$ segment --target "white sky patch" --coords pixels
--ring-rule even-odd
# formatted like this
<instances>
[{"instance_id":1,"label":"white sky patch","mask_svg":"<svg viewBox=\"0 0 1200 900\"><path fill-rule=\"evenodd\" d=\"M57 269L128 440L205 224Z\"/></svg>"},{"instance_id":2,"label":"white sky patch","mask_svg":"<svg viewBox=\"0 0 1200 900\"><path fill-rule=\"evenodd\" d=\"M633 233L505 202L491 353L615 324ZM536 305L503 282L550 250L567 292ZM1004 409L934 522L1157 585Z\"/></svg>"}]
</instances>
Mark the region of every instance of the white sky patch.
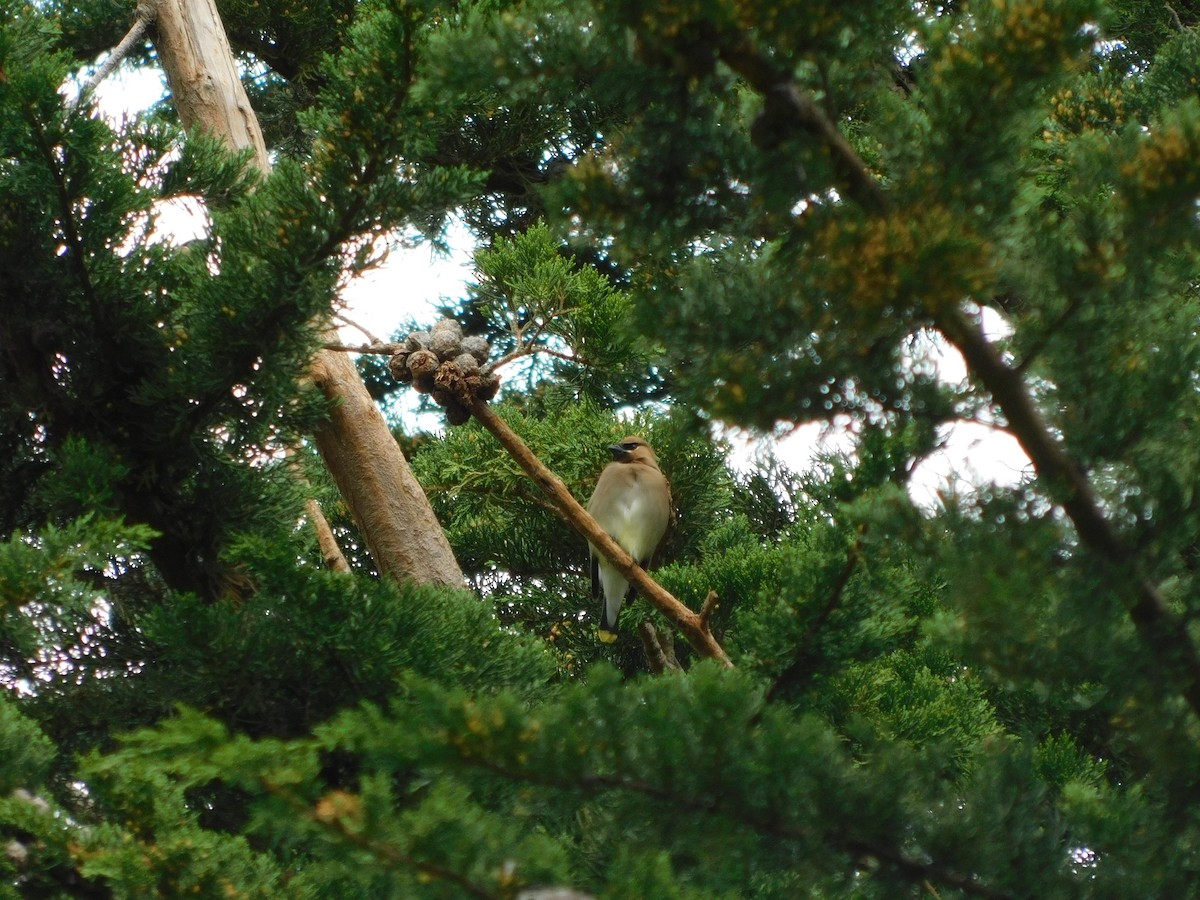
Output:
<instances>
[{"instance_id":1,"label":"white sky patch","mask_svg":"<svg viewBox=\"0 0 1200 900\"><path fill-rule=\"evenodd\" d=\"M908 487L914 502L925 508L937 508L947 496L960 495L986 485L1014 486L1032 475L1032 466L1016 439L1003 428L983 422L959 421L942 426L939 447L914 468ZM804 471L817 456L852 453L855 441L853 425L845 418L828 423L811 423L795 427L782 426L770 435L759 435L739 428L721 427L715 432L731 444L731 463L742 472L756 466L767 451L794 471ZM960 353L935 332L921 334L913 356L925 365L932 365L939 379L949 384L966 386L968 368ZM983 329L990 341L1009 336L1011 329L1001 316L990 309L983 309Z\"/></svg>"},{"instance_id":2,"label":"white sky patch","mask_svg":"<svg viewBox=\"0 0 1200 900\"><path fill-rule=\"evenodd\" d=\"M990 423L961 421L945 426L940 435L942 445L918 465L912 475L909 489L914 501L923 506L935 507L941 504L943 497L961 493L983 485L1014 486L1032 475L1032 464L1014 437L1004 429ZM967 381L967 366L961 354L938 335L931 335L928 352L942 381L965 386ZM988 340L1003 339L1011 334L1012 328L996 311L984 307L982 311L982 328Z\"/></svg>"},{"instance_id":3,"label":"white sky patch","mask_svg":"<svg viewBox=\"0 0 1200 900\"><path fill-rule=\"evenodd\" d=\"M107 119L119 122L125 117L147 109L164 98L168 90L161 69L154 67L135 68L122 64L96 88L94 98L98 111Z\"/></svg>"},{"instance_id":4,"label":"white sky patch","mask_svg":"<svg viewBox=\"0 0 1200 900\"><path fill-rule=\"evenodd\" d=\"M394 248L382 264L350 282L342 294L348 317L361 324L375 335L386 340L408 319L415 318L420 324L431 325L436 318L438 303L461 299L465 294L465 286L473 273L473 245L470 233L460 221L455 220L448 229L446 241L450 248L447 254L428 244ZM360 331L343 325L342 336L353 343L361 343L364 337Z\"/></svg>"}]
</instances>

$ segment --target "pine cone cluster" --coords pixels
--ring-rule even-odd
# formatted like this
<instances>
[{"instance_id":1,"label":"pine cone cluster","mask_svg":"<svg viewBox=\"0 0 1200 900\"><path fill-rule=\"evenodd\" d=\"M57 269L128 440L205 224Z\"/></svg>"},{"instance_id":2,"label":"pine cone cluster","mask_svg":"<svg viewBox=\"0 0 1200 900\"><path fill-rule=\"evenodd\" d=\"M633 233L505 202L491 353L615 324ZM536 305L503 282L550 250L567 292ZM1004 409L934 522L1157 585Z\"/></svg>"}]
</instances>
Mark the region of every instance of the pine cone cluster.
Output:
<instances>
[{"instance_id":1,"label":"pine cone cluster","mask_svg":"<svg viewBox=\"0 0 1200 900\"><path fill-rule=\"evenodd\" d=\"M490 350L488 341L480 336L463 336L461 326L453 319L442 318L427 332L413 332L407 338L403 348L390 358L389 370L400 383L411 383L418 392L430 394L436 403L445 409L447 425L464 424L471 416L466 401L472 397L485 401L491 400L498 393L499 377L485 368Z\"/></svg>"}]
</instances>

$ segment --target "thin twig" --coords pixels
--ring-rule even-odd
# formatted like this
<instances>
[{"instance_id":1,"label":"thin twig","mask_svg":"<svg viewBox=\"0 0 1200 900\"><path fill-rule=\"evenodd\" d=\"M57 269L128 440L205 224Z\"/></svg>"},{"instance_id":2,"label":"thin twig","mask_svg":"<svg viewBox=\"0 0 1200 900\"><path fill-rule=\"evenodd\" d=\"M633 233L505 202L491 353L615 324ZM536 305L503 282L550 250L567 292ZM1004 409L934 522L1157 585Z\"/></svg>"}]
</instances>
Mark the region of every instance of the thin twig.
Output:
<instances>
[{"instance_id":1,"label":"thin twig","mask_svg":"<svg viewBox=\"0 0 1200 900\"><path fill-rule=\"evenodd\" d=\"M577 356L528 342L512 351L482 367L482 371L488 374L517 359L540 353L574 363L584 365L589 364Z\"/></svg>"},{"instance_id":2,"label":"thin twig","mask_svg":"<svg viewBox=\"0 0 1200 900\"><path fill-rule=\"evenodd\" d=\"M700 621L704 627L709 627L708 623L711 616L715 611L719 604L719 599L715 590L710 590L707 595L701 609L699 616Z\"/></svg>"},{"instance_id":3,"label":"thin twig","mask_svg":"<svg viewBox=\"0 0 1200 900\"><path fill-rule=\"evenodd\" d=\"M367 328L361 324L347 316L342 312L334 312L334 318L359 331L368 338L372 345L378 346L390 343L376 335Z\"/></svg>"},{"instance_id":4,"label":"thin twig","mask_svg":"<svg viewBox=\"0 0 1200 900\"><path fill-rule=\"evenodd\" d=\"M331 342L322 345L322 349L337 352L344 352L365 355L382 355L393 356L403 348L402 344L391 342L376 343L369 345L350 345L341 343Z\"/></svg>"},{"instance_id":5,"label":"thin twig","mask_svg":"<svg viewBox=\"0 0 1200 900\"><path fill-rule=\"evenodd\" d=\"M639 634L650 670L654 674L662 674L666 672L680 672L682 668L674 654L669 631L660 636L652 621L643 621L637 630Z\"/></svg>"},{"instance_id":6,"label":"thin twig","mask_svg":"<svg viewBox=\"0 0 1200 900\"><path fill-rule=\"evenodd\" d=\"M1066 308L1045 331L1029 350L1021 361L1012 367L1015 372L1023 374L1047 346L1062 326L1082 308L1082 297L1075 297Z\"/></svg>"},{"instance_id":7,"label":"thin twig","mask_svg":"<svg viewBox=\"0 0 1200 900\"><path fill-rule=\"evenodd\" d=\"M1186 31L1186 28L1182 22L1180 17L1176 11L1169 2L1164 4L1166 9L1170 14L1176 27L1180 31Z\"/></svg>"}]
</instances>

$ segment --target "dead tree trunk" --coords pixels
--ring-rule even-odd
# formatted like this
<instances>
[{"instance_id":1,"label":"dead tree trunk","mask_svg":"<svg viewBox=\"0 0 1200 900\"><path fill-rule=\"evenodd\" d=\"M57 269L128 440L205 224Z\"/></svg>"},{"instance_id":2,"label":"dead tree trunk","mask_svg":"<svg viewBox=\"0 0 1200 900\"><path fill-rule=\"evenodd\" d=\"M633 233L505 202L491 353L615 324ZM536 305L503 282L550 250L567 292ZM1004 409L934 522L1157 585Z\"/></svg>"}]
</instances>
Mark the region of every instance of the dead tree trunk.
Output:
<instances>
[{"instance_id":1,"label":"dead tree trunk","mask_svg":"<svg viewBox=\"0 0 1200 900\"><path fill-rule=\"evenodd\" d=\"M379 570L395 578L447 585L462 585L465 579L430 505L347 354L325 350L320 352L311 371L315 382L332 403L331 419L316 436L317 445L360 529ZM253 147L255 164L266 174L271 168L258 120L242 87L226 34L213 0L158 0L156 48L183 125L188 129L199 128L222 138L235 151Z\"/></svg>"}]
</instances>

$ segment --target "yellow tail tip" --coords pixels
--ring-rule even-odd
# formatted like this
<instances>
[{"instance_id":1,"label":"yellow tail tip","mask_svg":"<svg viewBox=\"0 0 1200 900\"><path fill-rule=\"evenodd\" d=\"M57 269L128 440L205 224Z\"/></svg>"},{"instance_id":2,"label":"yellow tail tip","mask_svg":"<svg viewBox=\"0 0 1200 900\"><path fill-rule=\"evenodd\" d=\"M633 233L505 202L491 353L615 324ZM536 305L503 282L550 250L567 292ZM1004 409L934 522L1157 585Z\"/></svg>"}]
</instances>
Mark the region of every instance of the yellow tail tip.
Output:
<instances>
[{"instance_id":1,"label":"yellow tail tip","mask_svg":"<svg viewBox=\"0 0 1200 900\"><path fill-rule=\"evenodd\" d=\"M607 644L614 643L617 639L617 633L597 628L597 636L600 641Z\"/></svg>"}]
</instances>

